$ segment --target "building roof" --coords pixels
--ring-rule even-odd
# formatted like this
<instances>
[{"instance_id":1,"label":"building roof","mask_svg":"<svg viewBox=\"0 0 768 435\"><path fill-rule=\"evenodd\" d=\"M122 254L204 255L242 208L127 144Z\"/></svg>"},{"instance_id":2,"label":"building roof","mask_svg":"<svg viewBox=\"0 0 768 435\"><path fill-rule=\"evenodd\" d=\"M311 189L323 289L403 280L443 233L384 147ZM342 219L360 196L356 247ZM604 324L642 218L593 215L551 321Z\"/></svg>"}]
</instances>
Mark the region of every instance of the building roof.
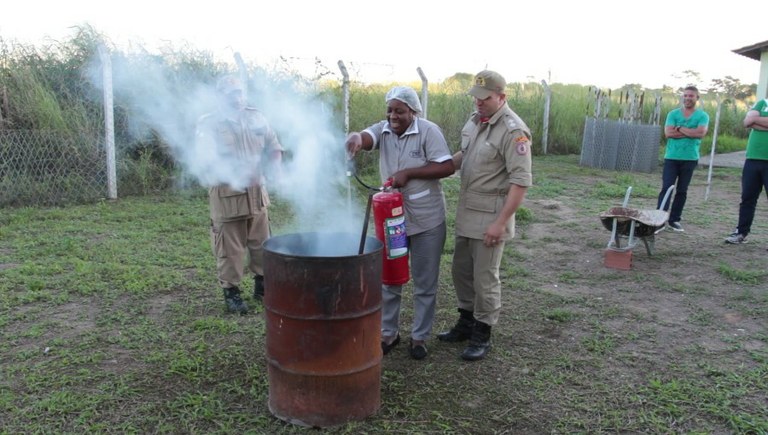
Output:
<instances>
[{"instance_id":1,"label":"building roof","mask_svg":"<svg viewBox=\"0 0 768 435\"><path fill-rule=\"evenodd\" d=\"M764 41L759 43L758 43L737 49L732 50L733 52L759 61L761 57L761 53L764 51L768 51L768 41Z\"/></svg>"}]
</instances>

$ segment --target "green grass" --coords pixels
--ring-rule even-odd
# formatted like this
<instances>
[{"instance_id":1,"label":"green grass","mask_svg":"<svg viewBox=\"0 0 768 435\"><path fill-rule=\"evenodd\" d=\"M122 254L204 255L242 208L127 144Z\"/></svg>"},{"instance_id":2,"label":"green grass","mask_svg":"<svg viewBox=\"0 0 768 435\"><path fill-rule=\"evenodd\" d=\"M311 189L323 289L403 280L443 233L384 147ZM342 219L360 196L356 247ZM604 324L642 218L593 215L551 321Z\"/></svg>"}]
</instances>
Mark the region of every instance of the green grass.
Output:
<instances>
[{"instance_id":1,"label":"green grass","mask_svg":"<svg viewBox=\"0 0 768 435\"><path fill-rule=\"evenodd\" d=\"M762 279L768 275L765 269L740 269L724 263L720 263L718 267L718 271L727 278L735 282L753 285L759 284L765 280Z\"/></svg>"},{"instance_id":2,"label":"green grass","mask_svg":"<svg viewBox=\"0 0 768 435\"><path fill-rule=\"evenodd\" d=\"M556 321L561 323L566 322L576 317L576 314L568 310L556 308L548 311L544 313L544 317L550 320Z\"/></svg>"},{"instance_id":3,"label":"green grass","mask_svg":"<svg viewBox=\"0 0 768 435\"><path fill-rule=\"evenodd\" d=\"M627 185L633 185L632 204L654 207L659 174L622 174L577 166L578 156L551 156L534 160L537 181L518 216L518 237L507 245L502 270L502 315L493 332L493 348L484 361L469 364L457 358L464 346L430 340L427 360L411 361L403 343L382 361L381 409L373 416L324 431L332 433L760 433L768 432L768 333L768 295L764 288L766 222L756 220L750 245L733 247L716 237L731 226L738 200L738 171L717 169L716 199L701 202L702 170L696 174L686 210L687 233L659 235L655 257L635 249L633 271L616 271L601 266L607 235L595 214L622 201ZM225 314L209 245L207 197L195 191L68 207L3 209L0 225L0 433L307 433L272 416L267 406L269 384L264 306L246 296L255 312L241 317ZM453 219L459 180L445 179L450 229L442 264L434 334L451 326L457 317L450 273ZM277 197L271 211L274 233L290 228L291 209ZM405 287L401 326L405 343L412 315L410 286Z\"/></svg>"}]
</instances>

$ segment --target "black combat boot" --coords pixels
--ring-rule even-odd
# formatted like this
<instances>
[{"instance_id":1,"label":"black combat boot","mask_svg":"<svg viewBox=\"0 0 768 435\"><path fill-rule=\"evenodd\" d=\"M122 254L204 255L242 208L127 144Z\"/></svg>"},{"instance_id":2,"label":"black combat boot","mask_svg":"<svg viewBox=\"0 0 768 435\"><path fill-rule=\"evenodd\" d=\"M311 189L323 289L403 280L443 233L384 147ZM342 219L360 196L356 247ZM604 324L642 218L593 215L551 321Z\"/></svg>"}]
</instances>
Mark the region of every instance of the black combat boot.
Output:
<instances>
[{"instance_id":1,"label":"black combat boot","mask_svg":"<svg viewBox=\"0 0 768 435\"><path fill-rule=\"evenodd\" d=\"M264 294L264 277L261 275L254 275L254 291L253 296L254 300L263 300Z\"/></svg>"},{"instance_id":2,"label":"black combat boot","mask_svg":"<svg viewBox=\"0 0 768 435\"><path fill-rule=\"evenodd\" d=\"M462 352L461 356L464 360L473 361L483 359L491 347L490 339L491 333L491 326L479 321L475 321L474 326L468 347Z\"/></svg>"},{"instance_id":3,"label":"black combat boot","mask_svg":"<svg viewBox=\"0 0 768 435\"><path fill-rule=\"evenodd\" d=\"M242 299L240 295L241 293L239 288L235 286L236 287L225 288L223 289L225 301L227 309L230 313L235 313L246 314L248 311L248 307Z\"/></svg>"},{"instance_id":4,"label":"black combat boot","mask_svg":"<svg viewBox=\"0 0 768 435\"><path fill-rule=\"evenodd\" d=\"M451 342L460 342L468 339L471 337L475 321L473 316L473 312L459 308L460 316L455 326L448 331L440 333L436 336L440 341Z\"/></svg>"}]
</instances>

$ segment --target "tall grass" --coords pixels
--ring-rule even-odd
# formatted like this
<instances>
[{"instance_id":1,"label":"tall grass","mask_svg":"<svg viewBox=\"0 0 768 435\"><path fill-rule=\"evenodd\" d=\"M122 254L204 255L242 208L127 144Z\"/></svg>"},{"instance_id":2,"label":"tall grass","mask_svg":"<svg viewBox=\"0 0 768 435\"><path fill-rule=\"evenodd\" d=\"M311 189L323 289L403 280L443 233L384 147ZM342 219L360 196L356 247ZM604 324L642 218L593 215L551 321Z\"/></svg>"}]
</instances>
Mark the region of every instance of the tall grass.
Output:
<instances>
[{"instance_id":1,"label":"tall grass","mask_svg":"<svg viewBox=\"0 0 768 435\"><path fill-rule=\"evenodd\" d=\"M41 129L72 132L97 131L102 128L104 118L99 94L85 77L85 72L100 43L111 48L114 61L130 63L140 69L150 57L152 62L160 63L173 78L169 80L183 92L185 84L209 82L222 73L234 71L234 66L215 61L212 54L187 45L164 47L159 55L150 55L140 46L125 50L118 49L103 35L89 27L77 28L71 39L59 42L52 41L40 47L21 44L0 38L0 91L7 97L3 100L1 129ZM115 130L119 155L132 160L121 165L124 170L136 172L122 175L126 179L157 180L160 186L169 185L176 169L160 134L138 135L130 120L132 109L128 96L115 95ZM548 136L547 154L572 154L580 152L584 126L594 88L572 84L552 83ZM466 93L472 84L473 74L458 73L442 82L429 84L428 117L441 127L451 148L458 150L461 130L473 108L473 101ZM544 151L543 137L545 94L542 83L509 83L506 90L509 104L532 129L534 155ZM353 82L350 90L349 111L349 130L358 131L385 118L385 93L395 83L371 85ZM638 85L628 85L623 89L609 90L609 117L615 119L626 109L626 97L629 91L634 95L643 95L645 103L640 117L645 123L651 118L655 97L661 97L660 120L662 125L668 112L679 105L679 95L671 89L643 89ZM748 132L740 123L755 96L745 101L730 99L721 106L718 153L744 149ZM312 78L294 76L300 91L314 93L325 102L340 126L343 118L342 88L340 82L323 79L324 73ZM268 83L286 83L285 77L298 73L283 68L270 70L250 64L249 71L252 77L266 78ZM704 138L702 152L708 152L716 111L716 98L703 94L702 106L711 116L710 135ZM360 164L365 168L375 163L376 155L361 156ZM157 189L141 183L140 193ZM404 83L420 91L421 83Z\"/></svg>"},{"instance_id":2,"label":"tall grass","mask_svg":"<svg viewBox=\"0 0 768 435\"><path fill-rule=\"evenodd\" d=\"M571 154L580 153L585 121L585 117L593 115L590 103L591 88L579 85L554 83L550 85L551 93L547 153L554 154ZM467 74L470 80L462 80L464 75L459 75L442 83L429 85L428 118L440 125L452 150L458 149L461 130L473 108L472 99L466 93L471 85L471 75ZM533 134L534 154L541 154L544 147L542 143L543 136L545 95L543 85L533 82L523 83L510 83L507 87L507 99L510 106L528 125ZM350 94L350 131L357 131L385 118L385 95L390 86L381 84L372 85L352 84ZM721 109L717 152L730 152L744 149L748 132L742 126L741 122L749 106L747 102L724 102ZM678 95L670 90L638 90L644 94L645 100L640 118L645 124L651 119L656 94L660 96L660 129L669 111L679 107ZM706 98L701 106L710 116L710 133L702 141L702 152L708 152L711 145L717 104L714 98ZM608 118L618 119L627 108L627 104L621 100L620 92L613 92L609 102ZM337 100L341 100L341 87L335 83L326 83L323 87L324 94ZM409 83L415 90L420 91L420 83ZM343 108L338 104L338 116Z\"/></svg>"},{"instance_id":3,"label":"tall grass","mask_svg":"<svg viewBox=\"0 0 768 435\"><path fill-rule=\"evenodd\" d=\"M100 36L90 28L81 28L69 41L61 42L52 41L40 47L16 43L10 43L0 38L1 55L0 62L0 84L8 98L3 112L4 128L54 130L75 132L90 131L100 127L103 119L99 105L94 104L94 89L85 85L82 75L89 59L95 51Z\"/></svg>"}]
</instances>

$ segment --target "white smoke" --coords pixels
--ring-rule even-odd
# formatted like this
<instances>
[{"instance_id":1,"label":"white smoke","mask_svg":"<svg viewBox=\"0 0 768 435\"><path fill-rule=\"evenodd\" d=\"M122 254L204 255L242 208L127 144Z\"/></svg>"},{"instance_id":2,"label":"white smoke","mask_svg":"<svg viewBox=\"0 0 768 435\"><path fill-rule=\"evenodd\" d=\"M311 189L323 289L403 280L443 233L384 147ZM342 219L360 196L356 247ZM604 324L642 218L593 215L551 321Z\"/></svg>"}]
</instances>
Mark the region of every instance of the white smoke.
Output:
<instances>
[{"instance_id":1,"label":"white smoke","mask_svg":"<svg viewBox=\"0 0 768 435\"><path fill-rule=\"evenodd\" d=\"M355 201L350 205L347 194L348 180L345 173L344 135L327 106L310 87L299 88L300 83L293 78L270 77L261 70L248 81L247 104L263 112L286 151L281 171L267 171L268 175L282 172L280 179L270 178L268 188L277 200L287 201L295 214L295 223L278 223L278 226L303 231L361 232L364 206ZM227 184L238 189L248 184L260 162L244 160L240 157L225 154L205 137L195 137L195 126L200 117L217 109L218 100L215 88L216 76L205 82L197 78L170 68L152 56L113 59L113 86L116 103L128 114L133 134L137 136L153 131L160 135L187 176L191 176L204 186ZM98 64L90 72L94 84L101 89L101 72Z\"/></svg>"}]
</instances>

